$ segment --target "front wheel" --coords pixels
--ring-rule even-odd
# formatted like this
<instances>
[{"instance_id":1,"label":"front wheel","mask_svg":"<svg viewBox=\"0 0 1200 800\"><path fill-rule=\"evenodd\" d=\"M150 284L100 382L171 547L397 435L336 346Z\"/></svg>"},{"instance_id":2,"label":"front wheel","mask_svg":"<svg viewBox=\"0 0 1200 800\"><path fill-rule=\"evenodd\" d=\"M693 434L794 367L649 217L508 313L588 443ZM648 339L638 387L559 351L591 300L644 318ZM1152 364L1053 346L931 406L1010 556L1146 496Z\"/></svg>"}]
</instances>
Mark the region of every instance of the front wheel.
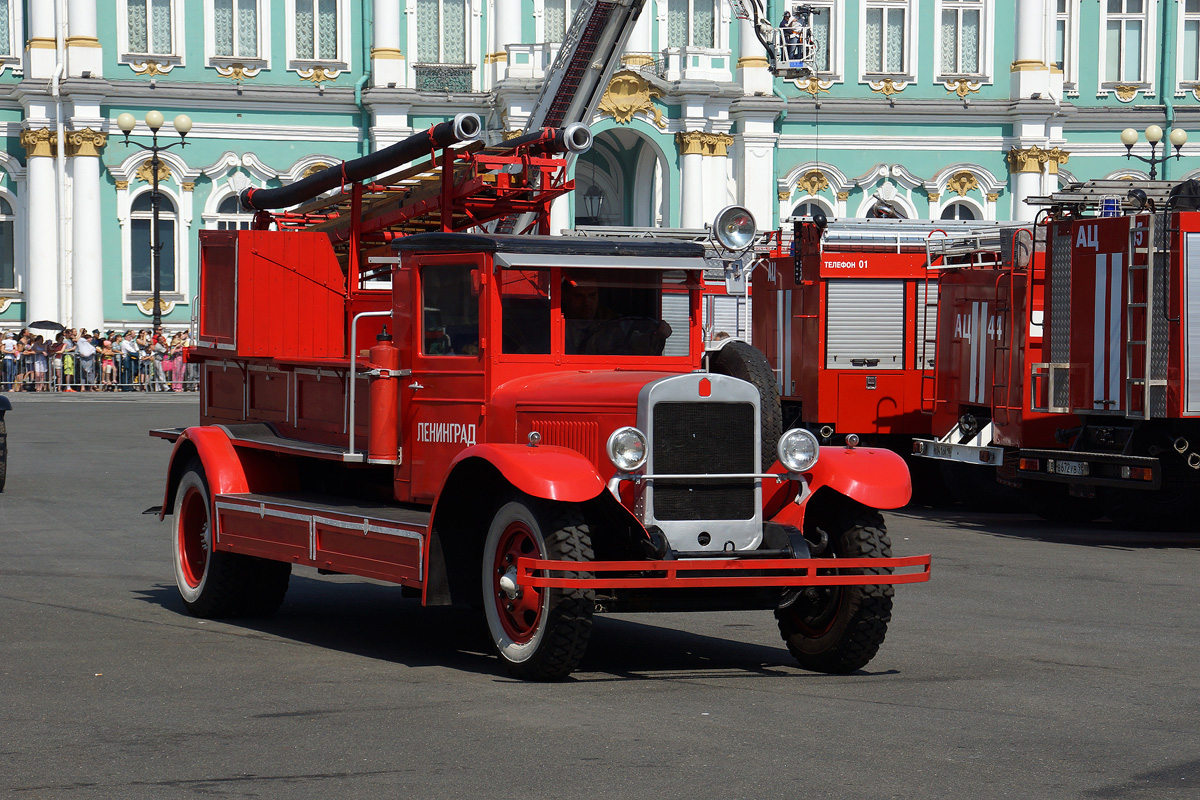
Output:
<instances>
[{"instance_id":1,"label":"front wheel","mask_svg":"<svg viewBox=\"0 0 1200 800\"><path fill-rule=\"evenodd\" d=\"M793 602L775 612L782 638L801 667L818 672L842 674L862 668L872 660L884 640L891 617L894 590L891 585L809 587L797 593ZM839 496L823 508L814 509L813 527L828 536L828 555L834 558L891 557L890 541L880 512ZM885 568L870 568L863 570L848 570L854 574L884 574L892 570Z\"/></svg>"},{"instance_id":2,"label":"front wheel","mask_svg":"<svg viewBox=\"0 0 1200 800\"><path fill-rule=\"evenodd\" d=\"M493 517L485 543L482 576L485 615L491 640L501 660L515 677L530 680L558 680L568 675L578 666L586 650L591 630L595 598L593 590L520 587L516 567L519 556L587 562L594 559L590 534L581 514L569 506L522 497L503 504ZM585 577L587 573L566 573L566 577Z\"/></svg>"},{"instance_id":3,"label":"front wheel","mask_svg":"<svg viewBox=\"0 0 1200 800\"><path fill-rule=\"evenodd\" d=\"M173 562L177 586L189 614L203 618L246 616L269 616L279 609L287 590L291 569L291 564L214 550L211 518L211 497L203 468L197 459L187 465L177 490L173 514Z\"/></svg>"}]
</instances>

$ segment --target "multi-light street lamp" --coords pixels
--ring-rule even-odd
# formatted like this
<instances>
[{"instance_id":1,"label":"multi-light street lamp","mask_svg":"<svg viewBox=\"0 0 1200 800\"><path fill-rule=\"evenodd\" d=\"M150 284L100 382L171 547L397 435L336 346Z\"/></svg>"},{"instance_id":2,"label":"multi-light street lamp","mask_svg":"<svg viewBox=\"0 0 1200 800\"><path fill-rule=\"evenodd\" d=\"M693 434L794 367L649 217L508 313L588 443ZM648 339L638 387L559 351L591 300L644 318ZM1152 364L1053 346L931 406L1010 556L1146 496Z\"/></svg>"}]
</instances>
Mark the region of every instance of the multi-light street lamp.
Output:
<instances>
[{"instance_id":1,"label":"multi-light street lamp","mask_svg":"<svg viewBox=\"0 0 1200 800\"><path fill-rule=\"evenodd\" d=\"M1132 153L1132 149L1139 139L1139 134L1134 128L1124 129L1119 137L1126 148L1126 159L1135 158L1150 166L1150 179L1154 180L1157 176L1157 168L1159 164L1165 164L1172 156L1164 144L1164 153L1160 156L1156 156L1156 149L1163 137L1163 129L1157 125L1150 125L1144 132L1147 141L1150 145L1151 153L1149 158ZM1188 139L1187 132L1179 128L1172 128L1168 137L1170 144L1175 147L1174 158L1181 158L1181 149Z\"/></svg>"},{"instance_id":2,"label":"multi-light street lamp","mask_svg":"<svg viewBox=\"0 0 1200 800\"><path fill-rule=\"evenodd\" d=\"M164 115L156 110L151 110L145 116L145 122L152 135L152 145L147 145L137 142L130 142L129 137L136 124L136 118L130 113L121 113L117 119L117 125L124 135L124 144L133 144L151 153L151 162L152 190L151 194L152 210L151 275L153 311L153 328L156 333L161 326L161 297L160 254L162 246L160 235L159 153L175 146L186 147L185 137L192 127L192 120L185 114L177 115L173 121L174 130L179 134L180 141L160 146L158 142L158 132L164 122Z\"/></svg>"}]
</instances>

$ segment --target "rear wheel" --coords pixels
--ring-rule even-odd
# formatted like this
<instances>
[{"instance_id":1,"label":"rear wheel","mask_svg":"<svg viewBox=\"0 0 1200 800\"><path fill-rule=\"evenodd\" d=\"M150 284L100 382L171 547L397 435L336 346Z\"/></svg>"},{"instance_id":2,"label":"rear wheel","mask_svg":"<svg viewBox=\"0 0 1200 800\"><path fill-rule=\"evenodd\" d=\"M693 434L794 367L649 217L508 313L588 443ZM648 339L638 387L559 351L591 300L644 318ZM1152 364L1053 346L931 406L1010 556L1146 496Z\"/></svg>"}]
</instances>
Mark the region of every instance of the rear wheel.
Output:
<instances>
[{"instance_id":1,"label":"rear wheel","mask_svg":"<svg viewBox=\"0 0 1200 800\"><path fill-rule=\"evenodd\" d=\"M802 668L827 673L847 673L862 668L872 660L884 640L891 615L894 590L891 585L870 586L810 587L798 593L793 603L775 611L781 635ZM892 548L880 512L843 497L839 497L817 509L813 533L827 535L830 558L861 558L890 557ZM850 574L886 574L892 570L884 568L846 570Z\"/></svg>"},{"instance_id":2,"label":"rear wheel","mask_svg":"<svg viewBox=\"0 0 1200 800\"><path fill-rule=\"evenodd\" d=\"M177 587L190 614L204 618L243 616L269 616L278 610L288 589L291 564L214 550L211 517L211 497L203 468L197 459L187 465L177 490L173 516L173 560Z\"/></svg>"},{"instance_id":3,"label":"rear wheel","mask_svg":"<svg viewBox=\"0 0 1200 800\"><path fill-rule=\"evenodd\" d=\"M529 680L557 680L569 675L578 665L585 653L591 631L595 592L582 589L542 589L518 585L517 558L523 557L587 562L594 559L588 528L577 510L564 505L520 497L502 505L492 519L485 544L482 577L485 615L492 643L505 666L514 676ZM566 573L566 577L583 577L587 573Z\"/></svg>"}]
</instances>

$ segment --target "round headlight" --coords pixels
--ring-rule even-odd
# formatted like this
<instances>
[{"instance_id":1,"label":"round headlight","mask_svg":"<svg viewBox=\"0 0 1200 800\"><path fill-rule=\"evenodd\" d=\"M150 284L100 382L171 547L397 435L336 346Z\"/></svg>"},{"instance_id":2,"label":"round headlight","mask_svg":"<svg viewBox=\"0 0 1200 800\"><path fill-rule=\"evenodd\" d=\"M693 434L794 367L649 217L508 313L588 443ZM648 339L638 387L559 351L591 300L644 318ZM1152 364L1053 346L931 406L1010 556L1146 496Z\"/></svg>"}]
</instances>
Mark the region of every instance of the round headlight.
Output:
<instances>
[{"instance_id":1,"label":"round headlight","mask_svg":"<svg viewBox=\"0 0 1200 800\"><path fill-rule=\"evenodd\" d=\"M807 430L798 428L786 431L779 441L777 450L780 462L791 472L798 473L812 468L818 460L819 454L819 444L816 436Z\"/></svg>"},{"instance_id":2,"label":"round headlight","mask_svg":"<svg viewBox=\"0 0 1200 800\"><path fill-rule=\"evenodd\" d=\"M608 456L616 468L622 472L631 472L639 468L645 463L647 456L647 448L645 435L636 428L627 426L616 430L608 437L606 448Z\"/></svg>"}]
</instances>

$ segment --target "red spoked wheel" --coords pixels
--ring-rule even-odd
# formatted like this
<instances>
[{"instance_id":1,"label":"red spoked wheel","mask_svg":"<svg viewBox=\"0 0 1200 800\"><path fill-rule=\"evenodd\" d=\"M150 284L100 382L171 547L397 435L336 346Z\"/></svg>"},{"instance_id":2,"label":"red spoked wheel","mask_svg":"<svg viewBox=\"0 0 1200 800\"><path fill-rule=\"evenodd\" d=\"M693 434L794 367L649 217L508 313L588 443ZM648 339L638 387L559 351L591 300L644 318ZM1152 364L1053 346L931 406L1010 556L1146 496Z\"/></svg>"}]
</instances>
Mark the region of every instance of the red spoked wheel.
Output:
<instances>
[{"instance_id":1,"label":"red spoked wheel","mask_svg":"<svg viewBox=\"0 0 1200 800\"><path fill-rule=\"evenodd\" d=\"M502 504L493 517L485 543L482 576L485 615L493 645L506 668L517 677L532 680L555 680L565 677L577 667L588 645L595 592L583 589L541 589L521 585L516 565L521 556L556 560L589 561L594 559L589 532L578 509L569 506L522 497ZM566 574L584 577L584 572Z\"/></svg>"},{"instance_id":2,"label":"red spoked wheel","mask_svg":"<svg viewBox=\"0 0 1200 800\"><path fill-rule=\"evenodd\" d=\"M208 483L201 463L194 459L186 467L177 489L173 515L173 563L177 587L188 612L199 617L266 616L274 613L282 603L288 587L291 564L215 550L211 517L212 503Z\"/></svg>"},{"instance_id":3,"label":"red spoked wheel","mask_svg":"<svg viewBox=\"0 0 1200 800\"><path fill-rule=\"evenodd\" d=\"M513 520L502 533L494 561L493 578L493 595L500 601L499 621L508 637L517 643L528 643L538 631L542 615L543 592L533 587L524 587L509 596L504 587L506 575L510 581L515 579L517 559L522 556L536 558L542 557L538 542L532 530L524 520Z\"/></svg>"}]
</instances>

